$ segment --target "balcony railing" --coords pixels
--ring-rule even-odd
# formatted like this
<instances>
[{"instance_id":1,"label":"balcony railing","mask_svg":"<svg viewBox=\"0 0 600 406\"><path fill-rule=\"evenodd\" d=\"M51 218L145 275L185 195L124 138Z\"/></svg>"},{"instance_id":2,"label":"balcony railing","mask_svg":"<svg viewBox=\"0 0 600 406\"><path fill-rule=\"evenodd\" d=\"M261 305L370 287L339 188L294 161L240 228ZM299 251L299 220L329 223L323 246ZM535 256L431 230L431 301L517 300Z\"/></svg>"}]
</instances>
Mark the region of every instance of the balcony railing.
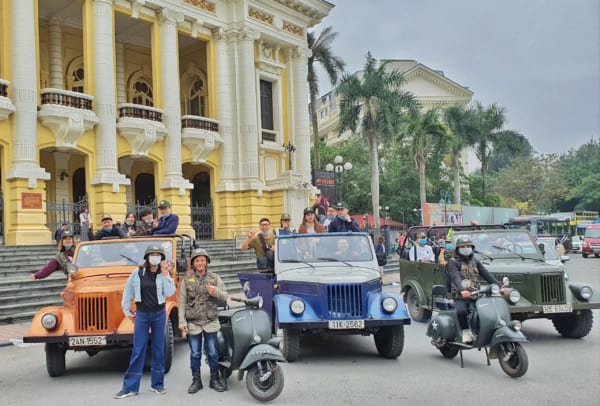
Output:
<instances>
[{"instance_id":1,"label":"balcony railing","mask_svg":"<svg viewBox=\"0 0 600 406\"><path fill-rule=\"evenodd\" d=\"M47 104L64 106L87 110L92 110L93 97L89 95L81 93L59 89L53 88L46 88L41 90L41 97L42 105Z\"/></svg>"},{"instance_id":2,"label":"balcony railing","mask_svg":"<svg viewBox=\"0 0 600 406\"><path fill-rule=\"evenodd\" d=\"M219 122L208 118L197 116L186 115L182 117L182 129L190 128L197 129L205 130L213 132L219 132Z\"/></svg>"},{"instance_id":3,"label":"balcony railing","mask_svg":"<svg viewBox=\"0 0 600 406\"><path fill-rule=\"evenodd\" d=\"M158 109L152 107L136 104L124 103L119 106L119 118L136 118L159 122L162 122L162 111Z\"/></svg>"},{"instance_id":4,"label":"balcony railing","mask_svg":"<svg viewBox=\"0 0 600 406\"><path fill-rule=\"evenodd\" d=\"M9 83L8 81L0 79L0 97L7 97L8 94L7 91Z\"/></svg>"},{"instance_id":5,"label":"balcony railing","mask_svg":"<svg viewBox=\"0 0 600 406\"><path fill-rule=\"evenodd\" d=\"M268 141L266 142L277 142L277 137L278 133L276 131L264 129L261 129L261 132L262 142Z\"/></svg>"}]
</instances>

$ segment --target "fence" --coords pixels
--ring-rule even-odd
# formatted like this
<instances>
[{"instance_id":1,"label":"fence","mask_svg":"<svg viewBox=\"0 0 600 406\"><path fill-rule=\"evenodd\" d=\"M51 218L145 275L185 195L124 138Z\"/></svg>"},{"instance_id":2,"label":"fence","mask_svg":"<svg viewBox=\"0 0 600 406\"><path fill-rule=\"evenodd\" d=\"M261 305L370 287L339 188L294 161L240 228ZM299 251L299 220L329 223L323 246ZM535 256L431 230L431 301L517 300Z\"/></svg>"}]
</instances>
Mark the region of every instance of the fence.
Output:
<instances>
[{"instance_id":1,"label":"fence","mask_svg":"<svg viewBox=\"0 0 600 406\"><path fill-rule=\"evenodd\" d=\"M80 234L80 228L79 215L83 209L88 207L87 196L84 196L79 202L71 202L64 199L61 201L46 201L47 221L46 226L53 231L60 227L62 224L66 223L69 230L78 235Z\"/></svg>"},{"instance_id":2,"label":"fence","mask_svg":"<svg viewBox=\"0 0 600 406\"><path fill-rule=\"evenodd\" d=\"M213 203L209 202L205 205L198 205L198 203L191 207L192 228L195 230L196 236L196 240L208 240L213 238L213 209L212 204Z\"/></svg>"}]
</instances>

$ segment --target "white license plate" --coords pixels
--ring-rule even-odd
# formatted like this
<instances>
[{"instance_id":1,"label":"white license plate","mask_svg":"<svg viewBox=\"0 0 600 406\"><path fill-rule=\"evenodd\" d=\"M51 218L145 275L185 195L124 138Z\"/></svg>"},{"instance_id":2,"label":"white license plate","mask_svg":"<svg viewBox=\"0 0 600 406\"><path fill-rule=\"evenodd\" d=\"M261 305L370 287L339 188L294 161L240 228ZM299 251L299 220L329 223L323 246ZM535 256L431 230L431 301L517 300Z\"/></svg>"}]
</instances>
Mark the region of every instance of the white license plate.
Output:
<instances>
[{"instance_id":1,"label":"white license plate","mask_svg":"<svg viewBox=\"0 0 600 406\"><path fill-rule=\"evenodd\" d=\"M327 323L329 324L328 325L329 329L364 329L365 324L364 320L332 320Z\"/></svg>"},{"instance_id":2,"label":"white license plate","mask_svg":"<svg viewBox=\"0 0 600 406\"><path fill-rule=\"evenodd\" d=\"M106 336L80 336L78 337L69 337L69 346L75 347L80 346L106 346Z\"/></svg>"},{"instance_id":3,"label":"white license plate","mask_svg":"<svg viewBox=\"0 0 600 406\"><path fill-rule=\"evenodd\" d=\"M572 306L573 305L566 304L562 304L560 305L544 305L543 308L543 313L569 313L573 311Z\"/></svg>"}]
</instances>

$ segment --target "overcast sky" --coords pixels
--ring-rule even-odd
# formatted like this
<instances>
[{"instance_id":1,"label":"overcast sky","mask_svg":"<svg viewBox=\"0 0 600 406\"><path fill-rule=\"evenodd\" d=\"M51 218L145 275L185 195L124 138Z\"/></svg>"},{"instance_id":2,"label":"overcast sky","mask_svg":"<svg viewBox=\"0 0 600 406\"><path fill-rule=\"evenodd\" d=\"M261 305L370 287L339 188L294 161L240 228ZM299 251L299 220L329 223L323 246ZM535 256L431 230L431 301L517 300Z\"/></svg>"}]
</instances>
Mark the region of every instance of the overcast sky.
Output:
<instances>
[{"instance_id":1,"label":"overcast sky","mask_svg":"<svg viewBox=\"0 0 600 406\"><path fill-rule=\"evenodd\" d=\"M363 68L366 54L370 50L376 59L413 59L435 70L441 70L448 78L474 91L473 100L481 101L485 106L495 103L505 108L508 121L506 128L521 132L530 141L537 153L566 152L570 147L577 148L591 139L600 139L600 0L328 0L335 5L328 17L313 30L318 33L329 24L339 34L333 44L334 53L347 63L347 71L354 72ZM319 86L321 95L331 89L328 79L321 73Z\"/></svg>"}]
</instances>

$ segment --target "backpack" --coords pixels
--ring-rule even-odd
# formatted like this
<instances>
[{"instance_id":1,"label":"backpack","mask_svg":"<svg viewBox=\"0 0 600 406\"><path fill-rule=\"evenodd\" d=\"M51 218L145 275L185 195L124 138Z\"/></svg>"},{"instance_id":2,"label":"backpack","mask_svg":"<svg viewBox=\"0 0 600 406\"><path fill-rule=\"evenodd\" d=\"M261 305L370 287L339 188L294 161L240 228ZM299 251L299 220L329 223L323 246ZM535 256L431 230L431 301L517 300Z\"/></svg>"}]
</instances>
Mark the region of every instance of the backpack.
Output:
<instances>
[{"instance_id":1,"label":"backpack","mask_svg":"<svg viewBox=\"0 0 600 406\"><path fill-rule=\"evenodd\" d=\"M385 266L387 263L387 256L385 252L377 252L376 255L377 261L379 266Z\"/></svg>"}]
</instances>

